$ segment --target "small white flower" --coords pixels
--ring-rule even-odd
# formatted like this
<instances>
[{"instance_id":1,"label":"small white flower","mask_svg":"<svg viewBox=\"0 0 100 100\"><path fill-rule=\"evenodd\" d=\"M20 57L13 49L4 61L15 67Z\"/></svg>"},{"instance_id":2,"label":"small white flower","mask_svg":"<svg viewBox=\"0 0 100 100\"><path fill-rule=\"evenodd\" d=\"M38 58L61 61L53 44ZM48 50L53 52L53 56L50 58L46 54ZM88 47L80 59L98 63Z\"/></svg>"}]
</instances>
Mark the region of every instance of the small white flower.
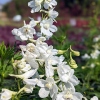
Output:
<instances>
[{"instance_id":1,"label":"small white flower","mask_svg":"<svg viewBox=\"0 0 100 100\"><path fill-rule=\"evenodd\" d=\"M31 70L31 66L28 64L26 64L24 68L18 69L18 74L21 74L26 72L30 70Z\"/></svg>"},{"instance_id":2,"label":"small white flower","mask_svg":"<svg viewBox=\"0 0 100 100\"><path fill-rule=\"evenodd\" d=\"M57 2L54 0L45 0L44 3L44 8L47 9L50 7L51 8L52 8L57 5Z\"/></svg>"},{"instance_id":3,"label":"small white flower","mask_svg":"<svg viewBox=\"0 0 100 100\"><path fill-rule=\"evenodd\" d=\"M24 21L24 26L23 27L18 29L14 29L12 30L12 34L16 36L14 37L18 40L20 40L24 41L30 39L34 38L33 37L33 34L37 34L35 33L35 29L31 27L34 27L30 25L32 24L26 24Z\"/></svg>"},{"instance_id":4,"label":"small white flower","mask_svg":"<svg viewBox=\"0 0 100 100\"><path fill-rule=\"evenodd\" d=\"M31 67L33 69L38 69L39 65L37 61L36 62L37 59L32 55L28 52L26 52L24 56L24 58L28 63Z\"/></svg>"},{"instance_id":5,"label":"small white flower","mask_svg":"<svg viewBox=\"0 0 100 100\"><path fill-rule=\"evenodd\" d=\"M67 83L72 83L75 87L75 85L79 84L79 81L75 75L72 74L74 74L74 70L69 67L71 66L64 64L66 63L61 63L63 64L58 65L58 69L57 70L59 77L61 81Z\"/></svg>"},{"instance_id":6,"label":"small white flower","mask_svg":"<svg viewBox=\"0 0 100 100\"><path fill-rule=\"evenodd\" d=\"M41 21L35 21L33 18L29 17L31 20L29 24L33 27L34 27Z\"/></svg>"},{"instance_id":7,"label":"small white flower","mask_svg":"<svg viewBox=\"0 0 100 100\"><path fill-rule=\"evenodd\" d=\"M94 68L95 66L94 62L93 64L92 62L90 65L90 68Z\"/></svg>"},{"instance_id":8,"label":"small white flower","mask_svg":"<svg viewBox=\"0 0 100 100\"><path fill-rule=\"evenodd\" d=\"M31 13L38 12L41 8L41 4L43 0L33 0L29 2L28 5L28 6L32 8Z\"/></svg>"},{"instance_id":9,"label":"small white flower","mask_svg":"<svg viewBox=\"0 0 100 100\"><path fill-rule=\"evenodd\" d=\"M56 100L82 100L83 96L81 93L77 92L75 92L75 91L71 89L68 89L58 94Z\"/></svg>"},{"instance_id":10,"label":"small white flower","mask_svg":"<svg viewBox=\"0 0 100 100\"><path fill-rule=\"evenodd\" d=\"M39 96L42 98L44 98L48 96L50 92L50 97L52 98L57 94L58 90L58 88L56 84L55 83L53 78L47 78L46 80L40 79L37 84L37 85L41 87L39 91Z\"/></svg>"},{"instance_id":11,"label":"small white flower","mask_svg":"<svg viewBox=\"0 0 100 100\"><path fill-rule=\"evenodd\" d=\"M84 54L82 57L82 59L90 59L90 56L88 54Z\"/></svg>"},{"instance_id":12,"label":"small white flower","mask_svg":"<svg viewBox=\"0 0 100 100\"><path fill-rule=\"evenodd\" d=\"M0 100L11 100L12 96L17 94L17 92L11 91L7 89L2 89L2 92L0 93L1 95L0 96Z\"/></svg>"},{"instance_id":13,"label":"small white flower","mask_svg":"<svg viewBox=\"0 0 100 100\"><path fill-rule=\"evenodd\" d=\"M41 59L47 60L46 59L50 56L52 56L57 54L57 50L52 48L54 47L51 45L52 46L48 46L48 44L44 44L42 45L38 45L38 50L40 51Z\"/></svg>"},{"instance_id":14,"label":"small white flower","mask_svg":"<svg viewBox=\"0 0 100 100\"><path fill-rule=\"evenodd\" d=\"M45 71L46 77L51 77L55 74L54 73L53 65L56 65L58 62L58 58L59 57L55 56L50 55L47 59L46 57L45 64Z\"/></svg>"},{"instance_id":15,"label":"small white flower","mask_svg":"<svg viewBox=\"0 0 100 100\"><path fill-rule=\"evenodd\" d=\"M100 54L100 51L99 50L95 50L95 51L91 53L92 60L93 59L97 59Z\"/></svg>"},{"instance_id":16,"label":"small white flower","mask_svg":"<svg viewBox=\"0 0 100 100\"><path fill-rule=\"evenodd\" d=\"M53 26L53 21L50 19L44 19L46 20L42 20L40 24L41 28L41 34L43 34L46 38L50 38L53 34L52 32L56 32L57 30L57 28L54 24Z\"/></svg>"},{"instance_id":17,"label":"small white flower","mask_svg":"<svg viewBox=\"0 0 100 100\"><path fill-rule=\"evenodd\" d=\"M53 9L50 9L48 12L48 16L53 20L55 21L55 19L58 15L58 12Z\"/></svg>"},{"instance_id":18,"label":"small white flower","mask_svg":"<svg viewBox=\"0 0 100 100\"><path fill-rule=\"evenodd\" d=\"M26 85L19 91L24 91L26 93L32 93L32 92L34 88L34 86L30 85Z\"/></svg>"},{"instance_id":19,"label":"small white flower","mask_svg":"<svg viewBox=\"0 0 100 100\"><path fill-rule=\"evenodd\" d=\"M100 35L96 37L93 39L93 42L98 42L100 39Z\"/></svg>"},{"instance_id":20,"label":"small white flower","mask_svg":"<svg viewBox=\"0 0 100 100\"><path fill-rule=\"evenodd\" d=\"M26 46L22 45L20 45L21 51L22 49L22 53L25 57L25 53L27 53L35 58L39 57L40 55L38 50L36 46L32 43L28 43Z\"/></svg>"},{"instance_id":21,"label":"small white flower","mask_svg":"<svg viewBox=\"0 0 100 100\"><path fill-rule=\"evenodd\" d=\"M90 99L91 100L99 100L97 96L95 96Z\"/></svg>"}]
</instances>

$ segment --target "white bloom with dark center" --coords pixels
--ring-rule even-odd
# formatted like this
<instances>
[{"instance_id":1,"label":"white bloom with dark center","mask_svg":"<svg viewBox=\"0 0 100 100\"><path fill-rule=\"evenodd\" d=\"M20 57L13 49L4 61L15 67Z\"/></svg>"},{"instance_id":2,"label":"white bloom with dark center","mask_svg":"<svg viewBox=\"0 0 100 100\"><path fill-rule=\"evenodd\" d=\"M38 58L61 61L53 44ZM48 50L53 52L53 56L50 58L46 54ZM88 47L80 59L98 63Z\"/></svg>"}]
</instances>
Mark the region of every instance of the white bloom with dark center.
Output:
<instances>
[{"instance_id":1,"label":"white bloom with dark center","mask_svg":"<svg viewBox=\"0 0 100 100\"><path fill-rule=\"evenodd\" d=\"M40 24L41 28L41 34L43 34L46 38L50 38L53 34L52 32L56 32L57 30L57 28L54 24L53 26L53 21L50 19L44 19L46 20L42 20Z\"/></svg>"},{"instance_id":2,"label":"white bloom with dark center","mask_svg":"<svg viewBox=\"0 0 100 100\"><path fill-rule=\"evenodd\" d=\"M17 94L17 92L11 91L7 89L2 89L2 92L0 94L0 100L11 100L12 96Z\"/></svg>"},{"instance_id":3,"label":"white bloom with dark center","mask_svg":"<svg viewBox=\"0 0 100 100\"><path fill-rule=\"evenodd\" d=\"M16 36L14 37L18 40L20 40L24 41L30 39L32 39L34 34L36 34L35 30L31 24L29 23L30 24L26 24L24 21L24 26L23 27L18 29L14 29L12 30L12 34Z\"/></svg>"},{"instance_id":4,"label":"white bloom with dark center","mask_svg":"<svg viewBox=\"0 0 100 100\"><path fill-rule=\"evenodd\" d=\"M44 3L44 7L45 9L49 9L49 7L52 8L57 5L57 2L54 0L45 0Z\"/></svg>"},{"instance_id":5,"label":"white bloom with dark center","mask_svg":"<svg viewBox=\"0 0 100 100\"><path fill-rule=\"evenodd\" d=\"M58 88L56 84L55 83L54 79L49 77L50 78L45 79L47 80L40 79L37 84L40 88L41 87L39 91L39 95L41 98L45 98L48 97L49 93L50 95L50 97L53 98L54 98L54 97L57 93L58 92Z\"/></svg>"},{"instance_id":6,"label":"white bloom with dark center","mask_svg":"<svg viewBox=\"0 0 100 100\"><path fill-rule=\"evenodd\" d=\"M38 12L41 8L41 4L43 0L33 0L29 2L28 5L28 6L32 8L31 13Z\"/></svg>"}]
</instances>

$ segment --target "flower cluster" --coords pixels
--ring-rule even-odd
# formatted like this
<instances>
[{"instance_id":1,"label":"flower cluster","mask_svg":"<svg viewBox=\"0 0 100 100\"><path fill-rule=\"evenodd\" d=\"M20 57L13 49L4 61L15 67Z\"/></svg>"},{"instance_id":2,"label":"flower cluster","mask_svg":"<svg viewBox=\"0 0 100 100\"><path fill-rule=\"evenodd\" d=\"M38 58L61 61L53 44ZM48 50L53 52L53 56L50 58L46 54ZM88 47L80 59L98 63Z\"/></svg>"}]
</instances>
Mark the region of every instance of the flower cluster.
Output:
<instances>
[{"instance_id":1,"label":"flower cluster","mask_svg":"<svg viewBox=\"0 0 100 100\"><path fill-rule=\"evenodd\" d=\"M93 41L92 48L93 48L91 52L87 54L87 53L82 56L83 61L84 60L88 60L88 67L93 68L99 65L100 65L99 61L100 57L100 35L96 36L94 39L93 37ZM92 62L94 63L91 63Z\"/></svg>"},{"instance_id":2,"label":"flower cluster","mask_svg":"<svg viewBox=\"0 0 100 100\"><path fill-rule=\"evenodd\" d=\"M15 100L13 99L17 96L22 96L18 94L29 93L33 93L34 95L34 90L37 86L39 89L38 94L40 98L45 98L51 96L49 97L53 100L82 100L83 96L81 93L75 91L75 86L79 84L79 82L78 78L74 75L74 71L65 60L64 56L63 55L59 55L59 50L54 49L52 45L49 46L45 41L53 35L54 34L52 33L57 31L57 27L52 23L57 20L54 19L58 16L58 12L54 11L54 8L57 4L58 3L54 0L33 0L28 3L28 6L32 8L31 13L37 12L39 11L45 13L41 21L35 21L32 17L31 20L28 25L24 21L24 26L18 29L14 29L12 30L12 34L15 35L16 39L23 41L27 41L29 43L26 45L20 45L22 59L18 60L15 60L13 63L14 73L9 75L16 78L21 81L21 87L18 80L18 88L19 90L17 92L11 91L7 89L2 89L0 100ZM36 40L33 39L35 34L36 35L38 34L36 33L40 33L40 37ZM37 25L41 26L40 27L40 32L36 32L35 27ZM72 58L71 56L71 61L70 66L73 61L74 65L76 64ZM97 99L99 98L95 97L90 100L99 100ZM79 54L73 51L71 52L75 53L79 55ZM60 52L61 54L61 49Z\"/></svg>"}]
</instances>

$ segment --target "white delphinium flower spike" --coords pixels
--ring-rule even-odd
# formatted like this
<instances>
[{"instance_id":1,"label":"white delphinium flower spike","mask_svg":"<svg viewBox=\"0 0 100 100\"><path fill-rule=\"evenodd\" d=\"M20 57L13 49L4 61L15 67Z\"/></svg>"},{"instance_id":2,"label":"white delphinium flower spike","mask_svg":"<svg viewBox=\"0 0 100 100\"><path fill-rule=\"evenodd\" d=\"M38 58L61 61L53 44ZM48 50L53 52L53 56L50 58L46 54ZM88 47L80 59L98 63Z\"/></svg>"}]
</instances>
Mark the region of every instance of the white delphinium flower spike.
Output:
<instances>
[{"instance_id":1,"label":"white delphinium flower spike","mask_svg":"<svg viewBox=\"0 0 100 100\"><path fill-rule=\"evenodd\" d=\"M44 1L42 0L33 0L29 2L28 5L28 6L32 8L31 13L38 12L41 8L41 3Z\"/></svg>"},{"instance_id":2,"label":"white delphinium flower spike","mask_svg":"<svg viewBox=\"0 0 100 100\"><path fill-rule=\"evenodd\" d=\"M52 32L56 32L57 31L57 27L54 25L53 24L53 20L51 19L45 19L40 22L41 30L41 34L43 34L46 38L50 38L53 34Z\"/></svg>"},{"instance_id":3,"label":"white delphinium flower spike","mask_svg":"<svg viewBox=\"0 0 100 100\"><path fill-rule=\"evenodd\" d=\"M57 2L54 0L45 0L44 3L44 7L45 9L49 9L49 7L52 8L57 5Z\"/></svg>"},{"instance_id":4,"label":"white delphinium flower spike","mask_svg":"<svg viewBox=\"0 0 100 100\"><path fill-rule=\"evenodd\" d=\"M23 27L18 29L14 29L12 30L12 34L16 36L14 37L18 40L24 41L27 40L32 39L34 34L36 34L35 30L32 25L33 24L28 23L30 24L26 24L24 20L24 26Z\"/></svg>"},{"instance_id":5,"label":"white delphinium flower spike","mask_svg":"<svg viewBox=\"0 0 100 100\"><path fill-rule=\"evenodd\" d=\"M53 98L54 98L54 97L57 93L58 92L58 88L56 84L55 83L54 79L50 77L49 76L46 80L40 79L37 84L40 88L41 87L39 91L39 96L42 98L46 98L49 94L50 92L50 97Z\"/></svg>"},{"instance_id":6,"label":"white delphinium flower spike","mask_svg":"<svg viewBox=\"0 0 100 100\"><path fill-rule=\"evenodd\" d=\"M7 89L2 89L2 92L0 94L0 100L11 100L12 96L16 95L18 93Z\"/></svg>"}]
</instances>

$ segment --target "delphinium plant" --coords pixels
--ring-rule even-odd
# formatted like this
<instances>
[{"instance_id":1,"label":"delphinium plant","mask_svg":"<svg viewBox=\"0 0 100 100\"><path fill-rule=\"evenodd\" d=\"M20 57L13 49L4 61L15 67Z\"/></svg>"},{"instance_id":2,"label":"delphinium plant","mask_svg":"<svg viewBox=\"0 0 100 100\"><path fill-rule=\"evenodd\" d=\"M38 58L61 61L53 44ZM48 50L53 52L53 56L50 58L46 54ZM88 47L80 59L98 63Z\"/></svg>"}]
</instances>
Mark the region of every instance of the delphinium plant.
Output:
<instances>
[{"instance_id":1,"label":"delphinium plant","mask_svg":"<svg viewBox=\"0 0 100 100\"><path fill-rule=\"evenodd\" d=\"M28 3L28 6L32 8L31 13L40 12L42 13L42 17L41 21L36 21L32 18L30 18L31 20L28 25L24 22L24 26L18 29L13 29L12 32L16 39L21 41L25 41L28 43L25 45L20 45L21 53L20 52L21 58L22 59L16 59L12 57L11 62L12 62L13 70L13 74L12 72L10 73L9 71L9 79L13 80L12 84L7 84L9 85L6 89L5 86L0 85L3 87L1 92L0 95L0 100L80 100L84 99L87 100L80 92L76 92L75 90L75 86L79 84L79 82L78 78L74 75L74 69L70 68L72 67L77 67L77 65L75 61L72 57L72 55L79 56L79 52L77 51L72 50L71 46L66 50L58 50L54 49L52 45L49 46L45 41L51 37L52 37L53 33L57 31L57 27L53 24L54 20L56 22L55 18L58 16L58 11L57 13L54 9L57 4L58 3L54 0L33 0ZM69 62L66 62L63 53L67 53L65 52L69 53ZM40 32L36 32L35 27L36 25L40 30ZM95 96L90 100L97 100L99 99ZM35 40L34 39L34 35L40 36Z\"/></svg>"}]
</instances>

